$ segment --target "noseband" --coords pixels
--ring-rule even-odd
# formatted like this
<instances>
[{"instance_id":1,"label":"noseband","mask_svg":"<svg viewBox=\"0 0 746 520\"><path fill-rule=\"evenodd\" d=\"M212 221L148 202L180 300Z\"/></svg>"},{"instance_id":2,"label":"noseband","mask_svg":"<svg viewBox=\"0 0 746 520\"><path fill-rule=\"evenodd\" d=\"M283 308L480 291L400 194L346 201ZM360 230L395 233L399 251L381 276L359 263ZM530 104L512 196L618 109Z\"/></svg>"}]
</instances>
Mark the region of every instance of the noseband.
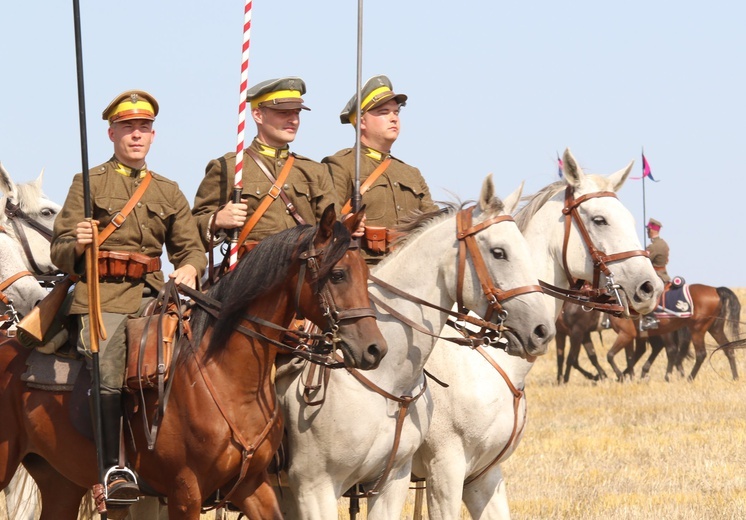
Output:
<instances>
[{"instance_id":1,"label":"noseband","mask_svg":"<svg viewBox=\"0 0 746 520\"><path fill-rule=\"evenodd\" d=\"M591 193L575 198L572 187L568 186L565 192L565 205L562 211L565 216L564 236L562 257L565 274L570 285L573 289L562 289L542 281L540 283L545 292L553 297L581 305L587 309L596 309L618 315L623 315L626 311L619 293L620 286L615 283L613 274L608 264L636 256L649 257L649 252L642 250L633 250L609 255L595 246L585 225L579 215L578 208L582 203L593 198L606 197L618 198L614 192L606 191ZM568 244L573 221L574 221L592 259L594 267L593 285L589 287L584 287L584 280L574 280L570 272L567 260ZM606 277L607 281L604 287L600 287L600 276L602 272Z\"/></svg>"}]
</instances>

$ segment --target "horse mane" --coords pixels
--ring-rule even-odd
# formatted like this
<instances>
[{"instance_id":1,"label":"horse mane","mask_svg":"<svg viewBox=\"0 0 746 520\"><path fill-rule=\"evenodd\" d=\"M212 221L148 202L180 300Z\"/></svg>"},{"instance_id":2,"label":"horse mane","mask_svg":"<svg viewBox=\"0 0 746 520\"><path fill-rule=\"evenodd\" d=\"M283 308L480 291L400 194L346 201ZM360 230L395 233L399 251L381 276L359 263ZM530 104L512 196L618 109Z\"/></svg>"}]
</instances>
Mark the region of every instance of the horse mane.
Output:
<instances>
[{"instance_id":1,"label":"horse mane","mask_svg":"<svg viewBox=\"0 0 746 520\"><path fill-rule=\"evenodd\" d=\"M524 232L528 224L536 213L542 208L544 204L558 193L567 187L566 181L556 181L543 188L533 195L522 197L521 201L527 201L525 205L516 212L514 219L520 231Z\"/></svg>"},{"instance_id":2,"label":"horse mane","mask_svg":"<svg viewBox=\"0 0 746 520\"><path fill-rule=\"evenodd\" d=\"M266 238L240 260L235 269L222 277L205 295L222 303L217 320L198 306L194 307L192 318L192 326L195 345L199 343L210 325L214 325L207 351L208 358L223 349L233 331L234 325L240 321L241 316L252 302L275 288L287 279L291 266L298 261L298 255L302 252L308 250L314 239L317 227L306 225L294 227ZM319 272L319 282L323 283L328 276L332 267L345 255L351 240L350 233L340 222L334 222L333 237L320 261Z\"/></svg>"}]
</instances>

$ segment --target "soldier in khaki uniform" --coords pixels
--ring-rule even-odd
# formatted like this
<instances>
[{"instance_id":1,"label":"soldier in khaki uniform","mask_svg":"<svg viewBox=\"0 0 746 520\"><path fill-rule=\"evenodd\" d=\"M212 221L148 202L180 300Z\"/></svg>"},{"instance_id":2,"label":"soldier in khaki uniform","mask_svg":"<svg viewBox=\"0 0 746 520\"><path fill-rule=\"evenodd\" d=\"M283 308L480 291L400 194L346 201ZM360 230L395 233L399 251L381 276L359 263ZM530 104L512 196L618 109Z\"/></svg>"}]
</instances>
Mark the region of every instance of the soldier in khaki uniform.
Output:
<instances>
[{"instance_id":1,"label":"soldier in khaki uniform","mask_svg":"<svg viewBox=\"0 0 746 520\"><path fill-rule=\"evenodd\" d=\"M121 397L126 359L125 325L128 317L138 315L150 295L154 296L165 282L159 265L164 244L175 269L169 277L194 289L205 268L206 260L188 202L176 183L148 170L145 159L155 135L153 124L159 108L156 100L146 92L134 90L120 94L107 106L102 115L109 123L108 136L114 144L114 155L110 160L89 170L92 217L101 231L119 214L140 184L149 176L149 184L140 199L121 225L101 244L99 265L108 266L101 272L100 289L101 308L108 339L100 342L101 405L104 445L104 461L109 466L116 466L118 457L121 411ZM65 203L55 222L51 251L52 260L63 272L83 276L85 268L84 251L92 241L91 222L84 219L83 176L78 173L74 178ZM88 322L88 288L84 279L76 284L69 314L77 317L78 325L78 348L90 362ZM107 483L109 498L132 498L140 493L127 472L115 472ZM108 276L105 272L117 272L129 268L143 272L138 278Z\"/></svg>"},{"instance_id":2,"label":"soldier in khaki uniform","mask_svg":"<svg viewBox=\"0 0 746 520\"><path fill-rule=\"evenodd\" d=\"M659 236L662 225L659 221L651 218L646 226L647 234L651 242L646 248L650 255L650 259L655 271L666 285L671 279L667 272L667 266L669 258L669 245ZM652 314L644 315L640 323L640 329L645 330L657 328L659 321Z\"/></svg>"},{"instance_id":3,"label":"soldier in khaki uniform","mask_svg":"<svg viewBox=\"0 0 746 520\"><path fill-rule=\"evenodd\" d=\"M364 255L370 264L378 263L388 251L388 244L392 236L391 229L416 210L426 212L439 209L433 202L427 185L419 170L392 156L390 151L400 132L399 110L406 104L407 96L403 94L396 94L389 79L381 74L367 81L361 91L361 116L360 139L361 143L360 182L362 188L370 176L376 175L375 179L361 196L366 208L365 237L362 241ZM355 147L343 149L321 161L329 167L339 201L343 204L352 198L355 180ZM341 124L355 124L358 100L356 94L349 101L340 115Z\"/></svg>"},{"instance_id":4,"label":"soldier in khaki uniform","mask_svg":"<svg viewBox=\"0 0 746 520\"><path fill-rule=\"evenodd\" d=\"M242 180L243 188L241 202L237 204L230 201L234 184L236 153L231 152L208 163L205 176L198 189L193 209L204 248L208 251L226 238L227 231L244 226L267 196L275 199L261 216L247 237L247 242L254 243L268 236L303 223L315 225L328 205L337 201L328 172L320 163L289 151L289 144L295 139L300 123L300 110L308 110L301 97L306 91L305 82L296 76L265 81L248 90L247 99L251 105L251 115L256 125L257 134L243 156ZM283 170L290 163L287 177L274 188L274 184L281 179Z\"/></svg>"}]
</instances>

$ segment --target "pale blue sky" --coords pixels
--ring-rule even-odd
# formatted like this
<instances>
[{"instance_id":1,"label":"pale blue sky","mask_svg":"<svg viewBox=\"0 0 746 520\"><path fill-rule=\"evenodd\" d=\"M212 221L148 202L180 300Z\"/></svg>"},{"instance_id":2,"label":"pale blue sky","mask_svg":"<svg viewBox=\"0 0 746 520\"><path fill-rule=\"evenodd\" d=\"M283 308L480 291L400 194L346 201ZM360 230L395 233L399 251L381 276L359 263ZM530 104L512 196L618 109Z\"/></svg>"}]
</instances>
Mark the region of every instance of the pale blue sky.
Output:
<instances>
[{"instance_id":1,"label":"pale blue sky","mask_svg":"<svg viewBox=\"0 0 746 520\"><path fill-rule=\"evenodd\" d=\"M530 194L556 179L556 153L569 146L587 172L608 174L635 160L635 175L640 176L642 146L659 183L646 182L647 215L664 222L662 234L672 248L669 272L699 283L746 288L746 275L741 267L746 247L740 227L743 219L744 68L746 6L732 1L529 2L365 0L363 78L384 72L410 100L402 115L403 131L392 152L422 170L436 199L449 199L448 190L467 200L476 197L484 175L493 172L500 195L507 196L523 179ZM151 92L161 103L156 139L148 163L152 169L176 180L191 201L209 160L235 148L243 16L243 1L155 1L131 4L101 0L81 0L90 166L106 161L113 151L99 113L117 93L134 87ZM62 203L73 175L80 170L72 1L29 1L0 3L2 94L0 159L17 181L31 180L45 167L45 192ZM338 114L355 91L357 0L315 2L254 0L248 84L292 74L305 79L308 89L300 133L291 149L317 160L353 143L354 130L339 123ZM635 215L642 241L643 211L641 181L628 181L619 196Z\"/></svg>"}]
</instances>

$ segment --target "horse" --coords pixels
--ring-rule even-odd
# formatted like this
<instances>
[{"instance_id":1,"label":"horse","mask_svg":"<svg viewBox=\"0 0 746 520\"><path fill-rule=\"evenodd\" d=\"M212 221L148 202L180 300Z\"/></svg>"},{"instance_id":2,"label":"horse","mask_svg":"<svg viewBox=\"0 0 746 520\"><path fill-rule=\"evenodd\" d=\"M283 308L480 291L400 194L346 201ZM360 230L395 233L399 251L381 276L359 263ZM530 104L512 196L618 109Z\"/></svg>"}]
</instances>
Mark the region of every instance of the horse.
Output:
<instances>
[{"instance_id":1,"label":"horse","mask_svg":"<svg viewBox=\"0 0 746 520\"><path fill-rule=\"evenodd\" d=\"M287 483L289 491L282 487L286 517L303 520L337 518L337 500L355 484L368 499L368 519L399 519L407 495L413 455L427 433L433 408L423 368L456 301L487 317L488 306L500 305L495 321L504 320L497 343L514 355L531 357L543 354L554 332L553 322L543 304L526 243L506 209L510 210L519 199L520 190L502 202L495 196L492 177L485 178L477 205L460 212L454 207L416 217L409 227L406 236L386 259L374 268L369 288L381 330L389 346L389 353L378 368L364 376L354 371L338 371L320 375L321 383L307 388L310 367L285 366L277 371L276 390L287 421ZM461 242L471 236L479 258L459 252ZM479 271L486 272L494 282L480 281ZM459 258L466 268L459 277Z\"/></svg>"},{"instance_id":2,"label":"horse","mask_svg":"<svg viewBox=\"0 0 746 520\"><path fill-rule=\"evenodd\" d=\"M414 475L426 479L428 514L432 520L459 518L462 501L473 518L508 519L510 514L505 482L500 464L512 454L521 440L526 419L525 379L536 359L531 356L520 357L495 349L486 349L481 353L437 345L425 368L448 386L431 385L434 414L424 442L414 457ZM632 216L615 195L629 175L632 164L607 177L583 173L570 151L563 153L563 179L549 185L531 197L515 216L537 266L540 280L545 292L569 297L576 294L568 290L573 280L594 280L595 294L612 291L625 302L623 313L628 305L643 313L652 310L663 286L638 241ZM559 314L562 302L547 295L541 303L555 319Z\"/></svg>"},{"instance_id":3,"label":"horse","mask_svg":"<svg viewBox=\"0 0 746 520\"><path fill-rule=\"evenodd\" d=\"M47 292L37 280L35 276L50 276L57 270L51 261L49 244L53 222L60 209L59 205L49 199L42 191L43 171L34 181L16 184L0 162L0 190L3 194L0 200L0 283L0 299L5 307L6 325L5 332L12 328L19 318L29 313L36 303L45 297ZM37 489L25 471L19 471L5 490L5 496L9 518L22 520L35 518L37 507Z\"/></svg>"},{"instance_id":4,"label":"horse","mask_svg":"<svg viewBox=\"0 0 746 520\"><path fill-rule=\"evenodd\" d=\"M326 331L326 336L347 365L363 370L375 368L386 353L386 345L373 316L366 289L367 267L359 252L349 248L351 231L337 221L332 205L328 207L318 226L299 226L263 240L193 306L191 316L192 341L184 343L173 365L168 406L161 418L153 450L148 450L145 429L125 426L126 450L133 469L139 474L141 485L167 498L170 519L198 520L203 502L217 492L251 518L280 519L282 515L268 480L267 467L280 443L284 421L277 407L272 377L274 361L283 329L297 311ZM99 481L94 443L77 428L70 414L74 407L85 407L85 395L66 392L49 392L32 388L21 381L29 351L11 338L0 345L0 411L4 424L0 439L0 489L5 487L19 464L23 464L36 481L42 493L42 519L76 519L82 495ZM152 422L156 393L145 392L146 406L140 406L133 397L126 399L126 414L131 425ZM346 225L356 226L362 215L347 220Z\"/></svg>"},{"instance_id":5,"label":"horse","mask_svg":"<svg viewBox=\"0 0 746 520\"><path fill-rule=\"evenodd\" d=\"M692 304L692 312L688 318L664 313L655 313L659 320L658 328L645 331L649 337L661 336L685 327L689 328L695 352L695 362L687 379L693 382L707 354L704 336L709 333L719 346L725 346L729 341L728 336L735 340L740 338L740 313L741 305L736 294L727 287L717 287L701 284L692 284L688 286ZM637 325L638 321L611 318L612 327L618 336L606 356L619 381L623 380L626 374L630 376L634 373L634 366L642 353L638 347L637 354L631 354L633 340L641 336ZM681 357L678 353L679 346L670 339L665 342L668 359L665 381L669 381L674 368L680 365ZM738 380L738 371L733 348L722 349L728 359L733 380ZM622 348L627 352L628 364L627 370L623 373L614 361L614 357ZM651 355L643 367L641 376L646 377L653 361L662 348L661 343L654 344Z\"/></svg>"},{"instance_id":6,"label":"horse","mask_svg":"<svg viewBox=\"0 0 746 520\"><path fill-rule=\"evenodd\" d=\"M555 339L557 354L557 384L569 383L570 373L572 368L576 369L588 379L595 381L606 379L608 376L599 363L591 337L591 332L598 332L600 338L603 327L603 313L595 309L586 309L571 302L564 302L560 315L556 322L557 333ZM583 346L589 359L597 371L594 375L582 367L579 362L579 354L581 345ZM568 336L570 340L570 346L565 369L565 346Z\"/></svg>"}]
</instances>

